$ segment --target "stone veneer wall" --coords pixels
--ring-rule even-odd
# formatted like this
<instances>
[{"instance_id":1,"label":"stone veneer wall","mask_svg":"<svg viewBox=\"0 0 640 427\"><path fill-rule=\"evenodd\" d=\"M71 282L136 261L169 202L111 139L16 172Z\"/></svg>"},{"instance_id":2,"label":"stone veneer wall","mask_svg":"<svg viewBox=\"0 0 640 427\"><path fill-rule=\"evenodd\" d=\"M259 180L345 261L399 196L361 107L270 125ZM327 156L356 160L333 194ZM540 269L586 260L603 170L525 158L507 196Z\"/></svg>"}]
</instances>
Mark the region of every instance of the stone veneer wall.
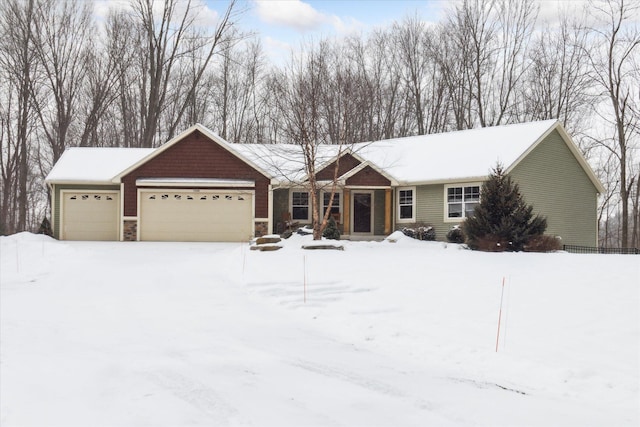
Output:
<instances>
[{"instance_id":1,"label":"stone veneer wall","mask_svg":"<svg viewBox=\"0 0 640 427\"><path fill-rule=\"evenodd\" d=\"M136 241L137 239L137 221L135 220L124 220L123 225L123 233L124 241Z\"/></svg>"},{"instance_id":2,"label":"stone veneer wall","mask_svg":"<svg viewBox=\"0 0 640 427\"><path fill-rule=\"evenodd\" d=\"M260 237L269 234L268 229L268 222L255 222L255 237Z\"/></svg>"}]
</instances>

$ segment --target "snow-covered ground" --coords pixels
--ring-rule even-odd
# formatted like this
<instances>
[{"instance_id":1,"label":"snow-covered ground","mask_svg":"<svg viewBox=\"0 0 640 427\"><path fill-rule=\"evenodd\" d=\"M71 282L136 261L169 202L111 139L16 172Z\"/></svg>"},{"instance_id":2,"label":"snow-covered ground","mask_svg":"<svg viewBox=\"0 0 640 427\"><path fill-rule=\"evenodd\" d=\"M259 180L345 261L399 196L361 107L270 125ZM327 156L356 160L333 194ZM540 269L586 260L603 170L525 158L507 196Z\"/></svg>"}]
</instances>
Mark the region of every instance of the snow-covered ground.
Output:
<instances>
[{"instance_id":1,"label":"snow-covered ground","mask_svg":"<svg viewBox=\"0 0 640 427\"><path fill-rule=\"evenodd\" d=\"M249 251L247 244L62 242L24 233L0 239L0 426L400 426L533 425L556 426L636 426L640 424L639 367L640 321L640 258L636 256L513 253L493 254L472 252L456 246L403 239L392 242L344 242L345 251L300 249L311 237L293 236L276 252ZM500 336L496 353L499 313L502 304Z\"/></svg>"}]
</instances>

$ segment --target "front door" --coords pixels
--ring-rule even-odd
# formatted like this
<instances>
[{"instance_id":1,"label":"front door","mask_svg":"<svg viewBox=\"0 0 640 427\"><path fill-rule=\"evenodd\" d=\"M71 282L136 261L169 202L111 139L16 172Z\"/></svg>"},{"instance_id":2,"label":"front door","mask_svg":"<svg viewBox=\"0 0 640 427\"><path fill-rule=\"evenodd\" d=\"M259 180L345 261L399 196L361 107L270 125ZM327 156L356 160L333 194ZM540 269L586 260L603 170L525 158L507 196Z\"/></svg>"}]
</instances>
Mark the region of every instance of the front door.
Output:
<instances>
[{"instance_id":1,"label":"front door","mask_svg":"<svg viewBox=\"0 0 640 427\"><path fill-rule=\"evenodd\" d=\"M372 193L359 193L353 192L353 233L371 233L372 231L373 196Z\"/></svg>"}]
</instances>

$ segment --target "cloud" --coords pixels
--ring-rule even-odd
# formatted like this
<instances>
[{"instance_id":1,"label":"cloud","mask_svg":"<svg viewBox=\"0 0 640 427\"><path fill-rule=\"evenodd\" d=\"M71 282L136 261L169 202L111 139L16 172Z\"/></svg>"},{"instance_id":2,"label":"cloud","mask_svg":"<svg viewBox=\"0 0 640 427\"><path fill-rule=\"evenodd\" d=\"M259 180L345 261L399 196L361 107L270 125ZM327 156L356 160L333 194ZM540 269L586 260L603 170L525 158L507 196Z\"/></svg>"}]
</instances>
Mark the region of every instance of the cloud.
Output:
<instances>
[{"instance_id":1,"label":"cloud","mask_svg":"<svg viewBox=\"0 0 640 427\"><path fill-rule=\"evenodd\" d=\"M284 63L288 60L290 56L292 51L292 47L289 43L267 36L262 38L263 45L265 53L269 58L271 63L279 65Z\"/></svg>"},{"instance_id":2,"label":"cloud","mask_svg":"<svg viewBox=\"0 0 640 427\"><path fill-rule=\"evenodd\" d=\"M109 14L111 10L131 10L131 6L128 0L98 0L94 2L94 14L98 19L102 20L106 19Z\"/></svg>"},{"instance_id":3,"label":"cloud","mask_svg":"<svg viewBox=\"0 0 640 427\"><path fill-rule=\"evenodd\" d=\"M538 23L547 23L553 26L560 24L561 17L564 15L569 16L574 16L578 17L585 9L587 2L586 0L575 0L570 2L559 0L539 0L535 3L540 7L538 17Z\"/></svg>"},{"instance_id":4,"label":"cloud","mask_svg":"<svg viewBox=\"0 0 640 427\"><path fill-rule=\"evenodd\" d=\"M191 9L191 14L194 18L194 25L201 27L214 27L219 20L220 14L215 10L210 8L208 3L204 0L194 0L188 5ZM133 6L130 0L96 0L94 3L94 14L98 20L105 20L111 11L133 11ZM154 17L156 21L162 20L163 10L167 0L158 0L153 2L152 8ZM187 2L177 1L175 7L173 23L178 24L186 10Z\"/></svg>"},{"instance_id":5,"label":"cloud","mask_svg":"<svg viewBox=\"0 0 640 427\"><path fill-rule=\"evenodd\" d=\"M334 15L329 19L334 28L337 34L342 35L347 35L357 33L366 29L368 27L363 23L354 18L349 17L344 19Z\"/></svg>"},{"instance_id":6,"label":"cloud","mask_svg":"<svg viewBox=\"0 0 640 427\"><path fill-rule=\"evenodd\" d=\"M317 29L330 21L330 17L316 10L310 5L300 0L255 0L256 11L260 19L265 23L290 27L302 32Z\"/></svg>"},{"instance_id":7,"label":"cloud","mask_svg":"<svg viewBox=\"0 0 640 427\"><path fill-rule=\"evenodd\" d=\"M192 8L196 11L195 16L194 23L199 26L204 27L214 27L218 22L220 18L220 13L216 10L210 8L208 3L202 0L197 0L192 3ZM184 9L178 9L179 13L184 13Z\"/></svg>"}]
</instances>

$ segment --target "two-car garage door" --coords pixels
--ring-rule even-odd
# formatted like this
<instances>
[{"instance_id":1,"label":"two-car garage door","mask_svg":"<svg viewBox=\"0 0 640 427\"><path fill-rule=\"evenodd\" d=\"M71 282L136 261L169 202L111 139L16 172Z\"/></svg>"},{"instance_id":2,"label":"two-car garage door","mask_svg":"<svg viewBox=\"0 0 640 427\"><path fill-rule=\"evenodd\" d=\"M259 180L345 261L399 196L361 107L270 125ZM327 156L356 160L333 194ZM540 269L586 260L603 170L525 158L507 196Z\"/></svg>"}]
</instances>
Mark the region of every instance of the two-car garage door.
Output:
<instances>
[{"instance_id":1,"label":"two-car garage door","mask_svg":"<svg viewBox=\"0 0 640 427\"><path fill-rule=\"evenodd\" d=\"M252 235L253 219L253 193L249 192L227 190L223 191L165 190L160 189L156 191L140 191L139 217L140 240L147 241L248 241Z\"/></svg>"}]
</instances>

